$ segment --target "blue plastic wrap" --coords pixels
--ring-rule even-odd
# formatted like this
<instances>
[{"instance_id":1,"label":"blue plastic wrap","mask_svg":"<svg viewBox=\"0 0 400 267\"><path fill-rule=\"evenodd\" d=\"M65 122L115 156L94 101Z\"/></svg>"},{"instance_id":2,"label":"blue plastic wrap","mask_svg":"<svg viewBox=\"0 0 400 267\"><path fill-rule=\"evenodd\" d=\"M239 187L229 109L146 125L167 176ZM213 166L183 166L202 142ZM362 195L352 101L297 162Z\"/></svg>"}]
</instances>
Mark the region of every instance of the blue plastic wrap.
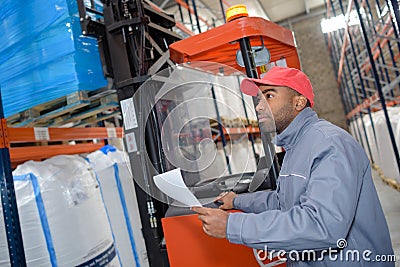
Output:
<instances>
[{"instance_id":1,"label":"blue plastic wrap","mask_svg":"<svg viewBox=\"0 0 400 267\"><path fill-rule=\"evenodd\" d=\"M3 105L6 117L40 104L44 103L80 90L90 91L106 86L107 82L103 75L96 39L82 36L76 0L34 0L30 1L14 0L1 0L0 5L0 44L0 81ZM97 7L102 3L96 0Z\"/></svg>"}]
</instances>

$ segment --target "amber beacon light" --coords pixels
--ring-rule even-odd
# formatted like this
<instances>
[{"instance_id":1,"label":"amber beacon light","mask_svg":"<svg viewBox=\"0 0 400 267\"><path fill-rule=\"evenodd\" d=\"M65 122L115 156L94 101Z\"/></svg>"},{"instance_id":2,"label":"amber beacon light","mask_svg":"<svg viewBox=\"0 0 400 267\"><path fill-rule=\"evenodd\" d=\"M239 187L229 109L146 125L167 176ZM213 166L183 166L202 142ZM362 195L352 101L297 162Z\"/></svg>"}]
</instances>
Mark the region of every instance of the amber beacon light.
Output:
<instances>
[{"instance_id":1,"label":"amber beacon light","mask_svg":"<svg viewBox=\"0 0 400 267\"><path fill-rule=\"evenodd\" d=\"M244 17L248 17L248 13L245 5L236 5L229 7L226 11L226 18L227 22L229 22L237 18Z\"/></svg>"}]
</instances>

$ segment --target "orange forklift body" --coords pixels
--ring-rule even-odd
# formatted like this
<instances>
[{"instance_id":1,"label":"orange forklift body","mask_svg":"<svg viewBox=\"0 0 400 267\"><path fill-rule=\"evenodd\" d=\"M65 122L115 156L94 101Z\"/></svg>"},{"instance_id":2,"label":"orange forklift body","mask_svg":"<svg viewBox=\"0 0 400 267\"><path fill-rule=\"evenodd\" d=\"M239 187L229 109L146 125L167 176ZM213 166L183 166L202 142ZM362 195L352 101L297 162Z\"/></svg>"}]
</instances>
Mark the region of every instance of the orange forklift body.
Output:
<instances>
[{"instance_id":1,"label":"orange forklift body","mask_svg":"<svg viewBox=\"0 0 400 267\"><path fill-rule=\"evenodd\" d=\"M237 64L236 59L236 54L240 49L238 40L245 37L249 38L252 47L264 45L270 51L270 66L265 65L257 67L258 73L260 75L268 70L271 65L279 65L285 62L288 67L300 69L300 63L292 32L289 30L262 18L254 17L243 17L232 21L203 33L188 38L171 44L169 48L170 52L170 58L176 63L193 62L202 61L215 62L229 66L245 73L245 69Z\"/></svg>"},{"instance_id":2,"label":"orange forklift body","mask_svg":"<svg viewBox=\"0 0 400 267\"><path fill-rule=\"evenodd\" d=\"M271 266L282 267L286 266L285 262L281 262L279 258L271 256L262 251L254 253L253 249L243 245L233 244L225 239L219 239L208 236L203 230L202 224L197 215L186 215L173 217L163 218L162 222L170 266L173 267L245 267ZM255 257L259 257L259 262Z\"/></svg>"}]
</instances>

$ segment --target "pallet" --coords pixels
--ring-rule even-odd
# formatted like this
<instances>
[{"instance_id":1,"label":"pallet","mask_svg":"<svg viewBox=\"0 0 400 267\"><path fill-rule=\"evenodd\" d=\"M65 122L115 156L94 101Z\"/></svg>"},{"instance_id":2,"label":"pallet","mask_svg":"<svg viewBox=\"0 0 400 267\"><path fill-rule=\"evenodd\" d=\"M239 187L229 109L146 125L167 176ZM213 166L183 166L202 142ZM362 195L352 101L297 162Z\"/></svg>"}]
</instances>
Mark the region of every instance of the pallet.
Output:
<instances>
[{"instance_id":1,"label":"pallet","mask_svg":"<svg viewBox=\"0 0 400 267\"><path fill-rule=\"evenodd\" d=\"M382 178L383 182L390 186L398 191L400 191L400 185L396 180L388 178Z\"/></svg>"},{"instance_id":2,"label":"pallet","mask_svg":"<svg viewBox=\"0 0 400 267\"><path fill-rule=\"evenodd\" d=\"M240 118L229 118L222 116L221 119L221 123L224 127L229 128L240 128L244 126L247 126L258 127L258 121L255 119L251 119L247 120L247 119L242 117ZM210 126L213 127L217 127L218 125L217 121L214 119L210 119Z\"/></svg>"},{"instance_id":3,"label":"pallet","mask_svg":"<svg viewBox=\"0 0 400 267\"><path fill-rule=\"evenodd\" d=\"M395 190L400 191L400 183L398 183L395 179L389 178L385 176L383 171L382 170L377 164L373 164L373 166L372 166L378 173L383 182L388 185L395 189Z\"/></svg>"},{"instance_id":4,"label":"pallet","mask_svg":"<svg viewBox=\"0 0 400 267\"><path fill-rule=\"evenodd\" d=\"M81 91L78 91L45 103L36 106L24 111L18 113L7 118L8 126L11 127L58 127L69 123L74 126L90 118L98 117L102 117L104 112L110 113L109 111L114 114L120 108L116 94L110 91L108 94L103 92L95 94L93 92ZM103 120L107 118L104 117Z\"/></svg>"}]
</instances>

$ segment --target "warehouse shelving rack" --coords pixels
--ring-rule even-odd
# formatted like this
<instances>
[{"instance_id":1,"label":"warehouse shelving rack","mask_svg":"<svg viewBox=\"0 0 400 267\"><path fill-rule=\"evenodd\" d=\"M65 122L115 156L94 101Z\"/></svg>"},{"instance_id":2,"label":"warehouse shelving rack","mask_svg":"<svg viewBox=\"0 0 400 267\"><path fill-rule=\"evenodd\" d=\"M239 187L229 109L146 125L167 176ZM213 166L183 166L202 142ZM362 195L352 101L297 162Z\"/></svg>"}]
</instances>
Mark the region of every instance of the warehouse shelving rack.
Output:
<instances>
[{"instance_id":1,"label":"warehouse shelving rack","mask_svg":"<svg viewBox=\"0 0 400 267\"><path fill-rule=\"evenodd\" d=\"M2 178L0 182L1 187L2 207L4 212L6 235L8 240L10 256L10 261L13 266L26 266L23 244L16 200L12 172L12 168L28 160L41 160L62 154L81 154L93 152L101 148L106 144L105 140L123 137L123 131L121 127L115 128L96 127L86 128L51 128L43 127L21 128L9 128L5 119L1 119L0 136L1 165ZM80 141L84 143L74 143ZM73 144L67 143L73 141ZM62 144L57 143L62 142Z\"/></svg>"},{"instance_id":2,"label":"warehouse shelving rack","mask_svg":"<svg viewBox=\"0 0 400 267\"><path fill-rule=\"evenodd\" d=\"M104 73L107 78L112 78L112 89L116 91L118 98L118 102L131 98L140 85L161 68L173 64L169 59L168 45L182 38L171 29L176 25L173 17L157 10L149 1L103 1L103 6L99 11L93 1L77 0L80 21L83 35L93 36L97 38ZM6 127L6 121L2 120L3 124L1 152L2 176L0 186L11 266L26 266L23 244L14 189L11 167L10 156L13 157L9 137L14 135L13 131ZM136 194L141 215L143 235L145 239L149 261L152 266L167 266L168 262L166 252L161 241L160 219L165 211L165 205L159 201L155 201L140 188L136 186ZM162 172L163 168L159 153L160 149L157 145L156 135L149 135L147 139L151 153L152 166L156 166L158 171ZM80 144L73 147L89 147L94 150L103 144ZM151 119L146 128L151 132L158 127ZM88 128L83 128L88 133L88 139L95 136ZM66 151L62 143L58 148L64 155ZM33 141L31 133L20 134L31 136L23 141ZM48 128L50 137L57 130ZM55 141L54 137L50 140L43 140L43 142ZM82 149L73 153L83 153ZM193 34L187 31L188 36ZM72 146L67 148L72 151ZM32 159L32 153L28 159ZM64 128L65 132L70 131Z\"/></svg>"},{"instance_id":3,"label":"warehouse shelving rack","mask_svg":"<svg viewBox=\"0 0 400 267\"><path fill-rule=\"evenodd\" d=\"M4 117L3 107L0 93L0 170L1 174L0 185L0 191L4 222L11 266L19 266L23 267L26 266L26 262L21 230L16 198L12 173L10 158L10 149L9 137L7 129L7 123Z\"/></svg>"},{"instance_id":4,"label":"warehouse shelving rack","mask_svg":"<svg viewBox=\"0 0 400 267\"><path fill-rule=\"evenodd\" d=\"M369 1L351 0L347 1L337 0L326 0L326 18L330 19L345 16L345 28L328 31L325 35L332 62L337 75L337 80L347 118L347 122L355 137L363 145L373 164L377 161L373 155L371 145L380 146L377 143L376 126L373 119L373 113L380 110L383 112L395 161L400 173L400 161L393 128L388 111L388 106L398 106L400 102L399 86L400 82L400 33L399 29L400 21L399 8L396 0L381 0ZM398 182L383 175L383 171L379 170L384 181L400 189ZM368 135L365 123L365 116L371 124L373 135ZM378 165L374 164L375 168L379 169Z\"/></svg>"},{"instance_id":5,"label":"warehouse shelving rack","mask_svg":"<svg viewBox=\"0 0 400 267\"><path fill-rule=\"evenodd\" d=\"M113 89L117 92L118 100L130 99L140 85L161 68L173 63L169 60L168 44L182 38L170 29L176 24L172 16L159 12L147 1L104 1L102 11L96 10L95 3L91 0L87 8L83 0L77 0L82 31L82 35L97 36L101 57L104 73L107 78L113 78ZM7 128L5 120L2 115L2 135L0 139L1 165L2 174L0 185L3 209L11 266L24 267L26 263L13 181L10 157L17 161L22 161L28 159L42 159L59 154L82 153L94 151L104 145L104 143L86 143L70 146L65 144L53 145L51 149L42 150L38 153L34 150L27 151L27 147L10 148L10 143L68 141L72 134L74 140L82 140L87 141L101 137L108 138L110 133L108 128L79 128L60 129L52 128L40 128L42 138L35 137L35 131L39 128L23 128L15 129ZM155 214L164 212L163 204L159 202L155 204L151 198L141 189L137 187L136 192L140 209L144 235L150 263L154 266L166 266L165 254L160 244ZM161 170L161 161L155 151L159 151L159 147L151 146L153 164ZM111 136L116 137L122 137L122 128L117 128ZM148 124L149 130L153 129L154 121ZM150 136L149 144L156 144L150 140L154 136ZM193 35L188 30L187 35Z\"/></svg>"},{"instance_id":6,"label":"warehouse shelving rack","mask_svg":"<svg viewBox=\"0 0 400 267\"><path fill-rule=\"evenodd\" d=\"M99 149L105 145L105 140L112 138L122 138L123 133L122 128L106 128L102 127L84 128L52 128L42 127L20 128L12 128L8 127L4 114L0 94L0 169L1 173L0 188L2 208L10 258L10 262L12 266L26 266L26 262L19 219L12 173L12 168L28 160L42 160L60 154L79 154L92 152ZM76 141L82 141L84 142L75 144ZM72 140L74 144L69 144Z\"/></svg>"}]
</instances>

